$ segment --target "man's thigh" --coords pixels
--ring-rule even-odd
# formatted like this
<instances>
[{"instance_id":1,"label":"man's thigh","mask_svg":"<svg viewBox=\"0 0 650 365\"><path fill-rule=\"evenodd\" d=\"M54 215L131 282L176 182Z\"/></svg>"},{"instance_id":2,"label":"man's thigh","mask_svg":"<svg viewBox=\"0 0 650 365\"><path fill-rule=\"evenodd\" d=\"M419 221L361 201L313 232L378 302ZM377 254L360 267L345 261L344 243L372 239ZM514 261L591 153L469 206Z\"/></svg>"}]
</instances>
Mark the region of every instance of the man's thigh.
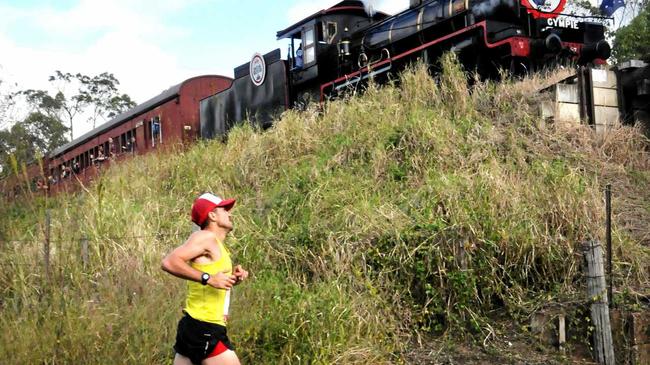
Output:
<instances>
[{"instance_id":1,"label":"man's thigh","mask_svg":"<svg viewBox=\"0 0 650 365\"><path fill-rule=\"evenodd\" d=\"M193 365L190 359L187 357L180 354L176 353L174 359L173 365Z\"/></svg>"},{"instance_id":2,"label":"man's thigh","mask_svg":"<svg viewBox=\"0 0 650 365\"><path fill-rule=\"evenodd\" d=\"M230 350L226 350L226 351L214 357L209 358L202 360L202 365L240 365L239 360L235 352Z\"/></svg>"}]
</instances>

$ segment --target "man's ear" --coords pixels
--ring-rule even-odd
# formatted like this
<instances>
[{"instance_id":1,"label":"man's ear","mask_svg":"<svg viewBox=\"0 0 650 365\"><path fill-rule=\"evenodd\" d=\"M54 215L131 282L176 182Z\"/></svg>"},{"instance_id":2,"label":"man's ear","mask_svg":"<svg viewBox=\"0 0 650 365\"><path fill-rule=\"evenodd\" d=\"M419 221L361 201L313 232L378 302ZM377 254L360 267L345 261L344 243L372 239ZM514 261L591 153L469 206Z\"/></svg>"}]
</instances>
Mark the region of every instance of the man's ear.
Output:
<instances>
[{"instance_id":1,"label":"man's ear","mask_svg":"<svg viewBox=\"0 0 650 365\"><path fill-rule=\"evenodd\" d=\"M216 221L217 217L215 212L214 211L210 211L208 214L208 219L211 221Z\"/></svg>"}]
</instances>

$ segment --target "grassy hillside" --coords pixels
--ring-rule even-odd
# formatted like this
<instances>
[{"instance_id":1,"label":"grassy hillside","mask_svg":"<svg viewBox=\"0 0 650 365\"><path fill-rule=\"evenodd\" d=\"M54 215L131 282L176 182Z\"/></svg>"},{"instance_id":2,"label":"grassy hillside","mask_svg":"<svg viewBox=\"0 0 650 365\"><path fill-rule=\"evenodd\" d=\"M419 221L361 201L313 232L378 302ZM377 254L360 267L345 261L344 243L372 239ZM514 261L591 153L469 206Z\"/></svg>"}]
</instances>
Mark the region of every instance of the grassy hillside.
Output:
<instances>
[{"instance_id":1,"label":"grassy hillside","mask_svg":"<svg viewBox=\"0 0 650 365\"><path fill-rule=\"evenodd\" d=\"M398 87L370 88L364 95L327 104L324 111L287 112L271 131L261 132L245 127L233 130L226 145L215 141L202 142L187 151L139 157L106 171L102 179L75 195L2 204L0 215L0 358L12 364L170 363L175 332L185 294L184 282L160 271L160 259L190 234L189 210L193 199L205 190L239 199L234 212L235 229L229 243L236 260L251 271L252 280L235 289L230 334L244 363L251 364L373 364L405 362L428 339L478 341L488 348L500 338L493 318L505 318L519 326L538 308L583 300L580 243L604 236L603 188L606 183L614 184L614 242L617 301L635 304L634 295L650 287L644 264L650 261L650 158L648 141L633 129L622 129L602 137L584 127L546 125L535 112L541 97L532 92L546 81L542 76L499 84L479 83L469 92L462 72L451 58L444 61L444 74L435 81L420 67L403 74ZM52 261L48 280L42 258L45 208L51 209ZM89 242L89 263L83 266L80 242L84 236Z\"/></svg>"}]
</instances>

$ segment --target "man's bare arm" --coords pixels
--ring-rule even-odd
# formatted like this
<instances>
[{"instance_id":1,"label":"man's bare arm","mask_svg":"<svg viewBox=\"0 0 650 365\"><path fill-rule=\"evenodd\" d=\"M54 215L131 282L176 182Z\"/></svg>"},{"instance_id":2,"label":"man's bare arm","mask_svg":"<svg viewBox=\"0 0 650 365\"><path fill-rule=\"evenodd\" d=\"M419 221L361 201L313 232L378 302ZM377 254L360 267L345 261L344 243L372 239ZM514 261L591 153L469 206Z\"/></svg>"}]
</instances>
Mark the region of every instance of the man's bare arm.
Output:
<instances>
[{"instance_id":1,"label":"man's bare arm","mask_svg":"<svg viewBox=\"0 0 650 365\"><path fill-rule=\"evenodd\" d=\"M165 257L162 261L161 266L163 270L177 277L198 282L201 282L202 272L191 267L188 262L204 254L213 238L209 233L200 231L191 235L189 239L182 245L177 248ZM208 284L216 288L227 289L231 287L237 281L234 275L229 276L223 273L218 273L211 276Z\"/></svg>"}]
</instances>

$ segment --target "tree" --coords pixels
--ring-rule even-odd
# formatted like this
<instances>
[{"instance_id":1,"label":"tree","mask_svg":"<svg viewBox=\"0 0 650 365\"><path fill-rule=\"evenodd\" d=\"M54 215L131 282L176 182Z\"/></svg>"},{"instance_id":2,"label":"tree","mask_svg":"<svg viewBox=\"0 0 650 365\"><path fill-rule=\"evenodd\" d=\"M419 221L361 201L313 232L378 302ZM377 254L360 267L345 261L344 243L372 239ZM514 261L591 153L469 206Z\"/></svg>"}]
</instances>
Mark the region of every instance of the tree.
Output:
<instances>
[{"instance_id":1,"label":"tree","mask_svg":"<svg viewBox=\"0 0 650 365\"><path fill-rule=\"evenodd\" d=\"M23 97L33 110L53 118L57 117L67 125L70 133L70 140L74 139L74 123L79 117L83 117L95 127L99 118L107 120L131 108L136 105L127 94L120 94L117 88L119 81L110 73L102 73L93 77L77 73L78 74L64 73L57 70L54 75L49 77L49 81L54 84L58 91L53 95L43 90L29 90L21 91L17 94ZM76 90L70 96L66 95L66 91L72 89Z\"/></svg>"},{"instance_id":2,"label":"tree","mask_svg":"<svg viewBox=\"0 0 650 365\"><path fill-rule=\"evenodd\" d=\"M7 128L10 124L10 119L12 118L13 112L14 102L12 92L11 93L12 88L15 84L7 81L0 76L0 129ZM2 68L0 64L0 71Z\"/></svg>"},{"instance_id":3,"label":"tree","mask_svg":"<svg viewBox=\"0 0 650 365\"><path fill-rule=\"evenodd\" d=\"M9 130L0 130L0 164L1 170L5 173L10 173L11 160L12 156L18 161L28 164L35 161L40 156L44 156L50 151L68 142L66 136L68 129L58 118L39 112L32 112L22 121L17 122Z\"/></svg>"},{"instance_id":4,"label":"tree","mask_svg":"<svg viewBox=\"0 0 650 365\"><path fill-rule=\"evenodd\" d=\"M619 29L615 32L615 38L613 44L613 55L618 62L634 59L641 59L650 62L650 9L646 3L636 17L626 26Z\"/></svg>"},{"instance_id":5,"label":"tree","mask_svg":"<svg viewBox=\"0 0 650 365\"><path fill-rule=\"evenodd\" d=\"M92 106L92 113L88 120L93 122L93 128L95 128L98 117L104 116L107 118L112 118L136 105L127 94L119 94L117 87L120 83L111 73L103 73L93 77L78 74L74 76L83 86L79 89L79 95L83 101ZM71 74L63 74L57 71L57 76L70 80Z\"/></svg>"},{"instance_id":6,"label":"tree","mask_svg":"<svg viewBox=\"0 0 650 365\"><path fill-rule=\"evenodd\" d=\"M119 81L109 72L90 77L79 73L74 74L57 71L48 79L58 89L54 94L44 90L25 90L9 94L6 105L13 104L18 100L23 101L31 110L26 117L4 130L0 130L0 174L11 172L11 157L22 163L29 163L66 143L74 138L73 129L74 123L81 118L93 123L93 129L99 118L108 119L135 106L135 104L128 95L119 93L117 87ZM0 117L4 118L3 111L7 109L4 103L0 105ZM3 126L11 123L2 118ZM71 94L68 90L75 90Z\"/></svg>"}]
</instances>

